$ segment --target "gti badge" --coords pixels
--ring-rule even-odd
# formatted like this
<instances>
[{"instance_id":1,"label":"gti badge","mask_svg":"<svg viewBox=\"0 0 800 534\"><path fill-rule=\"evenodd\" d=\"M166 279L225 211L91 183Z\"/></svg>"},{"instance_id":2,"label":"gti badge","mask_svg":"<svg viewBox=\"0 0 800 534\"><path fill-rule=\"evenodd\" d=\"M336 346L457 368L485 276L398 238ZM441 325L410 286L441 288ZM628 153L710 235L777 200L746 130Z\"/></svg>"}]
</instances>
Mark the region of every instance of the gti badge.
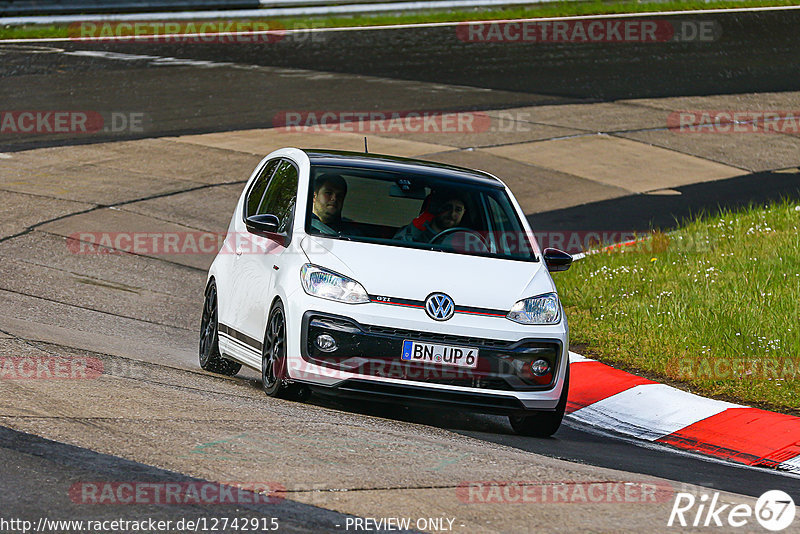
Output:
<instances>
[{"instance_id":1,"label":"gti badge","mask_svg":"<svg viewBox=\"0 0 800 534\"><path fill-rule=\"evenodd\" d=\"M433 319L439 321L445 321L449 319L453 316L455 309L454 302L449 296L443 293L433 293L425 300L425 309L428 315Z\"/></svg>"}]
</instances>

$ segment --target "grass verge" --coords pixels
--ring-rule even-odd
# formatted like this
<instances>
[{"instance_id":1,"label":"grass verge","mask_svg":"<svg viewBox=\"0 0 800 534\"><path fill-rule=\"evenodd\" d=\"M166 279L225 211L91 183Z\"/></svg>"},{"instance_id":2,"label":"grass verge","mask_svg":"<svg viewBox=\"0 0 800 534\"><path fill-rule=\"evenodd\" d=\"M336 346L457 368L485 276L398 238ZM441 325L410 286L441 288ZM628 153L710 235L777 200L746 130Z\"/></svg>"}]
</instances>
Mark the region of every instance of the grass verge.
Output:
<instances>
[{"instance_id":1,"label":"grass verge","mask_svg":"<svg viewBox=\"0 0 800 534\"><path fill-rule=\"evenodd\" d=\"M555 277L570 324L572 343L586 347L585 352L604 362L705 395L800 415L800 204L786 201L698 219L667 235L656 232L636 246L587 256L566 273Z\"/></svg>"},{"instance_id":2,"label":"grass verge","mask_svg":"<svg viewBox=\"0 0 800 534\"><path fill-rule=\"evenodd\" d=\"M680 0L655 2L590 0L583 2L570 1L496 9L482 8L463 10L425 10L417 12L370 14L361 14L345 16L273 17L266 19L250 19L271 23L278 23L281 28L310 28L408 24L432 22L447 22L572 16L585 15L679 11L722 8L787 6L800 5L800 0L741 0L733 1L711 0ZM0 29L0 39L51 38L64 38L73 36L67 24L35 24L15 26L7 25ZM93 20L87 14L87 21Z\"/></svg>"}]
</instances>

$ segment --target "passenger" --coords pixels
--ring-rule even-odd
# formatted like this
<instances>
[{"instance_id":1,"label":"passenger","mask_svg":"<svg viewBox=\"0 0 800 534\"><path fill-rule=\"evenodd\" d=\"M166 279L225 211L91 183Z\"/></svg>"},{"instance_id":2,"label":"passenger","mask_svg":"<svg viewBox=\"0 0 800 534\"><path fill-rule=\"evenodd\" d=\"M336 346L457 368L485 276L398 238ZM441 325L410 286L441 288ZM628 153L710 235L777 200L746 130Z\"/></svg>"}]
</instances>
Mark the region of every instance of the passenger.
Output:
<instances>
[{"instance_id":1,"label":"passenger","mask_svg":"<svg viewBox=\"0 0 800 534\"><path fill-rule=\"evenodd\" d=\"M361 234L350 221L342 218L341 214L347 191L347 183L339 174L327 173L317 177L314 182L314 190L311 227L323 233L332 235L341 234L359 235Z\"/></svg>"},{"instance_id":2,"label":"passenger","mask_svg":"<svg viewBox=\"0 0 800 534\"><path fill-rule=\"evenodd\" d=\"M440 233L448 229L459 227L466 211L466 206L462 195L454 192L440 191L432 194L429 200L429 206L411 223L401 229L395 234L394 239L410 242L420 242L429 243Z\"/></svg>"}]
</instances>

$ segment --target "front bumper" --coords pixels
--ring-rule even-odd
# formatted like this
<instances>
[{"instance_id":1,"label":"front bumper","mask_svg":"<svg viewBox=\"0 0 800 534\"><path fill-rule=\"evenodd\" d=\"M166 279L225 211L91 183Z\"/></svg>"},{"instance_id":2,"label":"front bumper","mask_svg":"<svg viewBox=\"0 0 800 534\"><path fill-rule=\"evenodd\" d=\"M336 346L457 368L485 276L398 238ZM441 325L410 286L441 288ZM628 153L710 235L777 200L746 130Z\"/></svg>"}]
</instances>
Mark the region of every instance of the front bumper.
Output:
<instances>
[{"instance_id":1,"label":"front bumper","mask_svg":"<svg viewBox=\"0 0 800 534\"><path fill-rule=\"evenodd\" d=\"M300 349L302 358L308 363L369 377L391 378L408 381L503 391L531 391L552 389L557 377L562 347L558 339L536 339L528 338L517 341L493 340L428 332L423 332L361 324L349 318L309 310L303 317ZM477 367L469 368L430 362L402 360L403 343L413 341L477 349ZM329 352L322 351L314 341L321 335L329 336L336 341L336 350ZM546 360L551 371L542 376L535 376L529 366L535 360Z\"/></svg>"},{"instance_id":2,"label":"front bumper","mask_svg":"<svg viewBox=\"0 0 800 534\"><path fill-rule=\"evenodd\" d=\"M290 375L293 380L345 396L367 397L468 407L479 411L509 413L524 410L553 410L560 395L566 364L565 335L530 337L530 328L515 339L493 339L437 333L426 331L403 329L367 324L363 315L360 322L354 318L328 312L304 311L298 325L299 342L290 359ZM425 364L401 360L403 341L410 341L478 348L478 367L469 369L440 364ZM314 343L319 334L329 334L337 340L337 351L325 353ZM535 377L530 370L530 362L539 359L549 361L551 371L543 377ZM513 326L505 332L507 338L513 334ZM371 323L380 319L373 315Z\"/></svg>"},{"instance_id":3,"label":"front bumper","mask_svg":"<svg viewBox=\"0 0 800 534\"><path fill-rule=\"evenodd\" d=\"M411 383L403 384L356 379L349 379L334 386L311 386L314 391L325 394L334 394L339 397L376 400L421 405L428 407L432 405L446 406L496 414L504 414L521 413L531 409L526 403L514 396L427 387L416 385ZM553 409L537 408L543 411L548 411Z\"/></svg>"}]
</instances>

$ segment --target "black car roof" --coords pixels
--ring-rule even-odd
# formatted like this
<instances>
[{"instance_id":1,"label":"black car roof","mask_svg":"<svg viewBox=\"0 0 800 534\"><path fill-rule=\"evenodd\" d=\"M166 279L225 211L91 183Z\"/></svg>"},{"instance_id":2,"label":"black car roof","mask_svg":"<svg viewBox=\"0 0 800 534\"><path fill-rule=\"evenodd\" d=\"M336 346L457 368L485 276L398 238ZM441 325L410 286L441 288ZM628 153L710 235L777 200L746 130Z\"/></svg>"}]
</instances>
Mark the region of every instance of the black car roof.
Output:
<instances>
[{"instance_id":1,"label":"black car roof","mask_svg":"<svg viewBox=\"0 0 800 534\"><path fill-rule=\"evenodd\" d=\"M497 188L502 187L502 183L496 178L485 172L470 169L436 162L376 154L340 151L309 149L304 150L312 165L340 166L364 169L369 169L400 172L411 172L428 175L436 178Z\"/></svg>"}]
</instances>

